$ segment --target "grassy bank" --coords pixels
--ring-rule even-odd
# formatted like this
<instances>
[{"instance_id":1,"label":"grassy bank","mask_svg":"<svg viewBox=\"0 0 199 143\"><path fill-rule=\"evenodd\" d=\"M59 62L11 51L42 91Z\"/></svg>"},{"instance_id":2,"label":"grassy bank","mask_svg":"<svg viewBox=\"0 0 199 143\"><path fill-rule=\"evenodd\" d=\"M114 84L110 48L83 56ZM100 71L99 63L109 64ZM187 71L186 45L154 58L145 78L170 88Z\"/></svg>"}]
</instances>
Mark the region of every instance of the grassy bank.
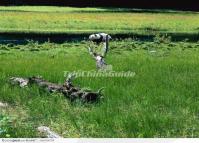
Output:
<instances>
[{"instance_id":1,"label":"grassy bank","mask_svg":"<svg viewBox=\"0 0 199 143\"><path fill-rule=\"evenodd\" d=\"M28 32L51 33L58 32L65 33L74 33L97 32L120 33L133 33L142 34L165 33L199 33L199 14L195 12L183 12L159 11L154 13L150 12L146 12L142 10L133 11L132 9L118 9L88 8L48 7L25 7L0 7L0 32L23 32L30 33Z\"/></svg>"},{"instance_id":2,"label":"grassy bank","mask_svg":"<svg viewBox=\"0 0 199 143\"><path fill-rule=\"evenodd\" d=\"M30 42L28 45L0 45L0 101L9 103L9 108L5 109L1 109L0 123L5 123L0 128L5 132L1 132L0 137L10 136L11 137L42 137L35 129L42 124L48 126L53 130L65 137L199 137L198 105L199 72L199 44L182 42L174 43L166 39L160 39L156 38L154 42L142 42L130 40L111 42L111 50L107 57L107 62L113 66L113 70L118 71L131 71L136 73L135 77L131 78L108 78L104 77L92 78L83 77L75 79L75 84L81 87L89 87L92 89L97 89L101 87L105 87L104 94L104 98L101 103L93 104L83 104L79 102L72 103L62 96L58 94L53 94L47 93L36 86L23 89L11 86L7 81L10 76L19 76L26 77L34 75L40 75L50 81L57 83L63 83L64 79L64 71L84 70L89 71L95 69L95 63L88 53L85 42L57 44L50 43L40 44Z\"/></svg>"}]
</instances>

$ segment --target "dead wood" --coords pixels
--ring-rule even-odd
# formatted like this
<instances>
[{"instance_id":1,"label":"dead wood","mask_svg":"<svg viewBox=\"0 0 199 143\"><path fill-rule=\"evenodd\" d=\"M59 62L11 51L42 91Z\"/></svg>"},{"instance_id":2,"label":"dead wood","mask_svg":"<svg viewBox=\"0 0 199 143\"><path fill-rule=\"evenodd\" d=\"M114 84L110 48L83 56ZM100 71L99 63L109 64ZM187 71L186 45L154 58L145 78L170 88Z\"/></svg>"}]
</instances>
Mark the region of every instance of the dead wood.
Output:
<instances>
[{"instance_id":1,"label":"dead wood","mask_svg":"<svg viewBox=\"0 0 199 143\"><path fill-rule=\"evenodd\" d=\"M102 96L101 92L103 88L102 88L95 92L90 90L85 90L78 87L75 87L72 83L72 78L73 80L74 76L69 75L64 84L62 85L61 85L54 83L48 81L43 79L42 77L32 77L28 78L14 77L10 78L12 84L17 84L21 86L19 87L24 87L33 84L35 84L44 89L52 93L55 92L61 93L66 97L70 99L72 101L77 100L75 99L80 99L81 101L88 102L95 102L99 100Z\"/></svg>"}]
</instances>

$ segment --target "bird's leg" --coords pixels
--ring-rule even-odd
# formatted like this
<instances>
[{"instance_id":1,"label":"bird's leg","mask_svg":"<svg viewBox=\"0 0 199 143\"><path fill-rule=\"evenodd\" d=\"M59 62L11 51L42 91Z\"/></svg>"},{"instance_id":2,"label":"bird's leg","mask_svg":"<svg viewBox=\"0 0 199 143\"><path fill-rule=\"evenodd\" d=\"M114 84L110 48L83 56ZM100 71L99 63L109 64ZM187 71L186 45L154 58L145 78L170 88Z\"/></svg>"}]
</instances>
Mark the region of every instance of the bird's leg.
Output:
<instances>
[{"instance_id":1,"label":"bird's leg","mask_svg":"<svg viewBox=\"0 0 199 143\"><path fill-rule=\"evenodd\" d=\"M102 56L105 57L108 51L109 47L109 42L108 44L109 41L108 36L107 34L105 41L106 42L103 42Z\"/></svg>"}]
</instances>

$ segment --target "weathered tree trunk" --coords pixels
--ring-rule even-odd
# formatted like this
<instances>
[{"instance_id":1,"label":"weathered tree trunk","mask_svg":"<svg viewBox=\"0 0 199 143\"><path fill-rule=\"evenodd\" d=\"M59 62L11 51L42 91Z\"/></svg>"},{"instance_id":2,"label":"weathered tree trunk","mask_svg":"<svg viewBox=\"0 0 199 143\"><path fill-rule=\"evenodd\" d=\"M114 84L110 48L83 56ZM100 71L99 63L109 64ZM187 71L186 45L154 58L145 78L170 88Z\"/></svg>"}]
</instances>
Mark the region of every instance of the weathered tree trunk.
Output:
<instances>
[{"instance_id":1,"label":"weathered tree trunk","mask_svg":"<svg viewBox=\"0 0 199 143\"><path fill-rule=\"evenodd\" d=\"M66 80L64 84L62 85L57 84L49 82L40 77L36 77L24 78L14 77L10 78L11 82L11 83L15 84L19 84L21 88L22 87L27 86L33 84L35 84L42 88L43 88L52 93L53 92L57 92L61 93L66 97L73 101L77 99L79 99L85 102L94 102L101 98L102 97L101 90L102 92L102 88L100 89L96 92L94 92L90 90L84 90L80 88L76 87L72 85L72 76L69 76Z\"/></svg>"}]
</instances>

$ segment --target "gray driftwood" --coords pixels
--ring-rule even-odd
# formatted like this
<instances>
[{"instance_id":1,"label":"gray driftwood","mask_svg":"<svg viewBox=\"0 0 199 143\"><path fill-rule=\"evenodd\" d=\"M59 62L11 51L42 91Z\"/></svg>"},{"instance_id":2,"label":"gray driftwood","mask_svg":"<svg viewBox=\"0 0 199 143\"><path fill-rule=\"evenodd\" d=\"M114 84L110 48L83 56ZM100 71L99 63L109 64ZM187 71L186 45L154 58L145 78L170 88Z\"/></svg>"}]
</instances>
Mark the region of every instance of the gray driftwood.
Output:
<instances>
[{"instance_id":1,"label":"gray driftwood","mask_svg":"<svg viewBox=\"0 0 199 143\"><path fill-rule=\"evenodd\" d=\"M21 88L22 86L22 88L27 86L29 81L28 79L17 77L11 77L10 79L12 84L18 84Z\"/></svg>"},{"instance_id":2,"label":"gray driftwood","mask_svg":"<svg viewBox=\"0 0 199 143\"><path fill-rule=\"evenodd\" d=\"M33 84L35 84L42 88L47 90L48 91L52 93L53 92L57 92L61 93L72 101L79 99L85 102L94 102L101 98L102 96L101 92L103 88L102 88L95 92L90 90L85 90L78 87L75 87L72 83L72 79L75 77L71 75L70 74L63 85L56 84L45 80L41 77L34 77L26 78L14 77L10 78L12 84L17 84L21 87L27 86Z\"/></svg>"}]
</instances>

